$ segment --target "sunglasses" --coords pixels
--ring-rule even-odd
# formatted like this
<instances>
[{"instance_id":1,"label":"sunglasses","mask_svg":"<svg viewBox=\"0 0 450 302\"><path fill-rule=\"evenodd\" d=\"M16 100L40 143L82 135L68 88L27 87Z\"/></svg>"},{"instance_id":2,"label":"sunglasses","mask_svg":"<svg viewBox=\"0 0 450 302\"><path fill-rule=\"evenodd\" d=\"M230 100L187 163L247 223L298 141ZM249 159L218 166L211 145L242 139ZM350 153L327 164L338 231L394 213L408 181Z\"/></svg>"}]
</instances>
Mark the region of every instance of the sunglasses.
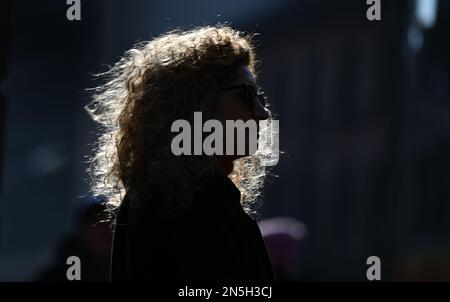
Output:
<instances>
[{"instance_id":1,"label":"sunglasses","mask_svg":"<svg viewBox=\"0 0 450 302\"><path fill-rule=\"evenodd\" d=\"M266 106L266 99L263 93L262 92L258 92L254 86L247 84L237 84L239 85L228 86L221 89L226 91L231 90L238 90L238 89L242 90L244 99L246 103L250 108L255 109L257 105L257 101L258 102L264 107Z\"/></svg>"}]
</instances>

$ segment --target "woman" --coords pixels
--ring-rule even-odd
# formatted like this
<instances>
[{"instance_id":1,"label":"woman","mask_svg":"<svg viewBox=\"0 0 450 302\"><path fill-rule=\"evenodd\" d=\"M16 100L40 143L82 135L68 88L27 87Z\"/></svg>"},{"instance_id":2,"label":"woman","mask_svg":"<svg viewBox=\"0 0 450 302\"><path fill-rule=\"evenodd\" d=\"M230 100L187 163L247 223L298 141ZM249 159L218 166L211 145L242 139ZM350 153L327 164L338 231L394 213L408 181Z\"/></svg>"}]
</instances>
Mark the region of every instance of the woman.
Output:
<instances>
[{"instance_id":1,"label":"woman","mask_svg":"<svg viewBox=\"0 0 450 302\"><path fill-rule=\"evenodd\" d=\"M258 206L257 199L263 184L265 173L257 154L232 155L174 155L170 144L176 133L171 132L171 124L180 118L192 122L195 112L201 112L204 119L257 121L269 119L269 112L265 106L265 99L257 90L255 79L255 61L251 37L225 26L209 26L184 32L174 31L131 49L109 72L110 80L96 91L93 102L87 108L95 120L104 125L104 131L99 139L97 152L91 167L94 194L106 194L115 220L111 272L111 281L182 280L252 280L269 281L274 280L273 270L260 232L254 218Z\"/></svg>"}]
</instances>

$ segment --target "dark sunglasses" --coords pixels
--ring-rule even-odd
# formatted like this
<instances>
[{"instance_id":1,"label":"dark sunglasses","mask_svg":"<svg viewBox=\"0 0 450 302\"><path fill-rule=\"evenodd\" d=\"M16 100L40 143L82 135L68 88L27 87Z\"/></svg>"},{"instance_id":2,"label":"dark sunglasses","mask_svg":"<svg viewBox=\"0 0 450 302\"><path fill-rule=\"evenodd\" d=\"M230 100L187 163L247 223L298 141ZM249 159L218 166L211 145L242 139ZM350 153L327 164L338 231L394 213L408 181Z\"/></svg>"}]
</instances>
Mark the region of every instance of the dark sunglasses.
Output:
<instances>
[{"instance_id":1,"label":"dark sunglasses","mask_svg":"<svg viewBox=\"0 0 450 302\"><path fill-rule=\"evenodd\" d=\"M244 93L245 102L251 107L249 108L255 109L257 104L256 102L259 101L259 102L264 108L266 105L266 101L265 97L262 93L257 91L254 86L247 84L237 84L239 85L228 86L221 89L224 90L231 90L242 89Z\"/></svg>"}]
</instances>

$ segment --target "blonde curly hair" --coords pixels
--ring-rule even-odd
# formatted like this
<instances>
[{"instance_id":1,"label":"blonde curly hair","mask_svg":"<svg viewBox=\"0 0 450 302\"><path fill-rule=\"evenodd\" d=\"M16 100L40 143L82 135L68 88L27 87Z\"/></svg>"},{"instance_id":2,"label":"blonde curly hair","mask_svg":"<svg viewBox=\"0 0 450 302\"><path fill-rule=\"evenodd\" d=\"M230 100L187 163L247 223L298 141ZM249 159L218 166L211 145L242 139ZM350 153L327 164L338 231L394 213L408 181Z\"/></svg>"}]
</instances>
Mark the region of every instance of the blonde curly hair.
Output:
<instances>
[{"instance_id":1,"label":"blonde curly hair","mask_svg":"<svg viewBox=\"0 0 450 302\"><path fill-rule=\"evenodd\" d=\"M192 120L194 111L202 111L204 118L215 118L215 101L219 96L219 84L232 74L232 70L238 65L245 63L256 77L252 35L242 33L224 25L217 25L198 28L187 31L178 30L169 32L148 42L138 44L130 50L108 71L100 75L107 77L106 83L94 89L93 101L85 107L92 118L101 125L101 134L98 139L94 155L91 160L89 170L92 180L92 190L95 195L103 195L107 197L107 205L110 210L118 207L126 194L131 196L132 206L137 206L152 194L164 197L159 209L164 213L174 213L186 207L191 201L191 194L198 180L216 169L210 157L193 156L189 157L172 155L170 147L173 136L170 130L172 122L178 119ZM265 171L257 155L235 160L233 172L229 176L241 193L241 204L250 215L254 216L259 206L258 198L264 183Z\"/></svg>"}]
</instances>

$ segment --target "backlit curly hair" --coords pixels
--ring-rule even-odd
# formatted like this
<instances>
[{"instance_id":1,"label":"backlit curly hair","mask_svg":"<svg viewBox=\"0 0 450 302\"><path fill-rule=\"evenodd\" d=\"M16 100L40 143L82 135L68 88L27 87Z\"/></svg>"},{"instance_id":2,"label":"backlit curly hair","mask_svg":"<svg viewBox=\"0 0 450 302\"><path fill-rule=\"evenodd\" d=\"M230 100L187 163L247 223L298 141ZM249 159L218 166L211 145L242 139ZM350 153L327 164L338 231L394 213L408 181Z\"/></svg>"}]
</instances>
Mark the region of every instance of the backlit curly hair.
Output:
<instances>
[{"instance_id":1,"label":"backlit curly hair","mask_svg":"<svg viewBox=\"0 0 450 302\"><path fill-rule=\"evenodd\" d=\"M139 206L141 202L153 194L164 197L159 210L174 213L186 207L191 201L190 195L199 179L214 171L215 166L209 156L174 156L170 148L173 135L170 130L172 122L178 119L193 121L193 111L201 111L206 119L215 117L215 105L219 95L218 88L221 82L231 75L233 68L240 64L247 65L256 78L254 54L251 35L242 33L224 25L202 27L187 31L171 31L149 42L140 43L130 50L107 72L101 75L107 78L106 83L95 90L92 102L85 107L94 120L101 124L102 132L98 139L94 155L91 160L89 171L92 179L92 190L94 194L106 196L109 209L114 209L118 207L126 194L131 196L132 206ZM259 196L264 182L265 170L257 155L239 159L234 162L234 170L229 177L241 192L241 205L252 216L257 213Z\"/></svg>"}]
</instances>

